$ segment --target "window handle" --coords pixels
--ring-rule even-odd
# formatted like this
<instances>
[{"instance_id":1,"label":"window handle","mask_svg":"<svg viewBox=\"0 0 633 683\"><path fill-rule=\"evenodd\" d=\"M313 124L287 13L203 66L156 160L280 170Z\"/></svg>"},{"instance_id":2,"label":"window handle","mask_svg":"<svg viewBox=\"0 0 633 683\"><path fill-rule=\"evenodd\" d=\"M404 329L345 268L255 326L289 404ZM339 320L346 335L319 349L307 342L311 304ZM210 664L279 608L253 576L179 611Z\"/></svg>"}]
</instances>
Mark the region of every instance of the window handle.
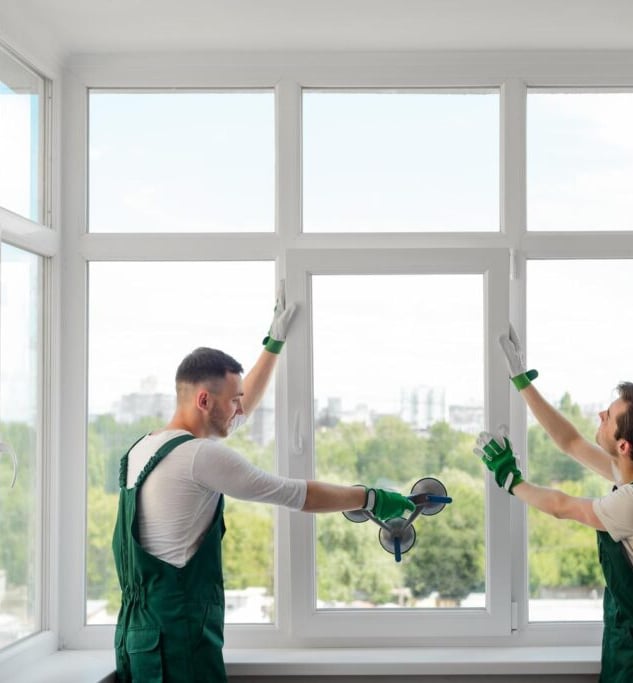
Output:
<instances>
[{"instance_id":1,"label":"window handle","mask_svg":"<svg viewBox=\"0 0 633 683\"><path fill-rule=\"evenodd\" d=\"M293 449L296 455L301 455L303 452L303 438L301 434L300 423L300 411L296 411L295 415L293 431Z\"/></svg>"},{"instance_id":2,"label":"window handle","mask_svg":"<svg viewBox=\"0 0 633 683\"><path fill-rule=\"evenodd\" d=\"M17 458L14 451L9 444L0 441L0 454L5 453L9 454L12 460L13 466L13 475L11 483L10 488L13 488L15 484L17 475Z\"/></svg>"}]
</instances>

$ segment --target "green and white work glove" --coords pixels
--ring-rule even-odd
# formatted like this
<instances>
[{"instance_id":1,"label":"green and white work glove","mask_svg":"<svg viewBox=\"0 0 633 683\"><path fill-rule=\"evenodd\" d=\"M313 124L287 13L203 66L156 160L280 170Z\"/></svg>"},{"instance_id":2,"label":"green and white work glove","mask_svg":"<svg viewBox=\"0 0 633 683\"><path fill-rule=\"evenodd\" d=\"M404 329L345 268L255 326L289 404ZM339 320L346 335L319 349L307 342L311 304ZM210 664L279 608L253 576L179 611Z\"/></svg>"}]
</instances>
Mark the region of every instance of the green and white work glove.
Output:
<instances>
[{"instance_id":1,"label":"green and white work glove","mask_svg":"<svg viewBox=\"0 0 633 683\"><path fill-rule=\"evenodd\" d=\"M512 494L512 488L523 481L511 444L507 436L507 428L502 425L499 429L499 434L495 436L487 432L481 432L477 440L477 447L472 450L494 475L497 485Z\"/></svg>"},{"instance_id":2,"label":"green and white work glove","mask_svg":"<svg viewBox=\"0 0 633 683\"><path fill-rule=\"evenodd\" d=\"M281 351L285 342L290 323L296 309L296 304L286 306L284 281L282 281L277 291L276 300L273 318L268 333L262 342L266 350L278 355Z\"/></svg>"},{"instance_id":3,"label":"green and white work glove","mask_svg":"<svg viewBox=\"0 0 633 683\"><path fill-rule=\"evenodd\" d=\"M402 516L404 510L414 511L416 507L413 501L397 492L376 488L369 488L365 487L366 493L365 502L362 509L369 511L378 519L382 521Z\"/></svg>"},{"instance_id":4,"label":"green and white work glove","mask_svg":"<svg viewBox=\"0 0 633 683\"><path fill-rule=\"evenodd\" d=\"M511 324L509 325L509 333L499 336L499 343L504 353L509 371L511 380L519 391L528 386L538 375L538 371L534 369L526 370L525 355L519 337Z\"/></svg>"}]
</instances>

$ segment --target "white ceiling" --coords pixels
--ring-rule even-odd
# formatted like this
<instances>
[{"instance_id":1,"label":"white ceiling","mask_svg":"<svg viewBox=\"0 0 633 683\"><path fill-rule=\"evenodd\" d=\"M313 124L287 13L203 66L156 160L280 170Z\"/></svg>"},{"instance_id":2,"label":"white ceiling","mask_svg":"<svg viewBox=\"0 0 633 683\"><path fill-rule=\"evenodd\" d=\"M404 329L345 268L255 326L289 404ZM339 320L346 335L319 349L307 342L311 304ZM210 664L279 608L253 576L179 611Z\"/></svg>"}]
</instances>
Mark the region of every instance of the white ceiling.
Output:
<instances>
[{"instance_id":1,"label":"white ceiling","mask_svg":"<svg viewBox=\"0 0 633 683\"><path fill-rule=\"evenodd\" d=\"M225 50L354 50L385 50L462 49L466 50L531 49L633 49L633 0L0 0L0 36L3 19L24 38L48 41L59 55L122 52L159 52Z\"/></svg>"}]
</instances>

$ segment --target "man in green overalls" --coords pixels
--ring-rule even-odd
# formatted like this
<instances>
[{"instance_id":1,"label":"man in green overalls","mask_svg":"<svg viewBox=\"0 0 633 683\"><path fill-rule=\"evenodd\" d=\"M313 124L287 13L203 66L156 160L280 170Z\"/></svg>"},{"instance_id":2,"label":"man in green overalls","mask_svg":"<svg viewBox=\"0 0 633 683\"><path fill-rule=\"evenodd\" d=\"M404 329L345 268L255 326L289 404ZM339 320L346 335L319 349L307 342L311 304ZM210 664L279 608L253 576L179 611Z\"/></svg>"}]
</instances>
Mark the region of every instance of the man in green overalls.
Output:
<instances>
[{"instance_id":1,"label":"man in green overalls","mask_svg":"<svg viewBox=\"0 0 633 683\"><path fill-rule=\"evenodd\" d=\"M292 313L281 296L276 303L274 320L264 343L265 348L252 371L242 380L242 365L222 351L201 347L184 358L176 373L177 406L169 425L138 440L121 460L118 514L113 539L113 553L123 596L115 633L115 644L118 680L123 682L224 683L227 679L222 655L224 611L221 541L224 532L223 513L224 493L241 499L275 504L309 512L331 512L366 509L382 520L416 509L413 502L399 493L360 486L345 486L280 477L256 468L239 454L220 442L245 420L263 394L285 340Z\"/></svg>"},{"instance_id":2,"label":"man in green overalls","mask_svg":"<svg viewBox=\"0 0 633 683\"><path fill-rule=\"evenodd\" d=\"M506 357L511 379L535 417L561 450L579 462L614 483L612 492L600 499L573 497L558 490L533 485L523 479L504 429L497 436L486 432L480 434L475 452L493 474L497 484L529 505L558 518L575 520L597 530L599 559L606 581L604 596L604 624L600 683L631 683L633 679L633 383L625 382L618 386L619 397L599 414L600 422L595 445L583 438L572 424L542 397L531 382L539 374L534 370L527 371L521 342L511 326L508 334L501 337L499 341Z\"/></svg>"}]
</instances>

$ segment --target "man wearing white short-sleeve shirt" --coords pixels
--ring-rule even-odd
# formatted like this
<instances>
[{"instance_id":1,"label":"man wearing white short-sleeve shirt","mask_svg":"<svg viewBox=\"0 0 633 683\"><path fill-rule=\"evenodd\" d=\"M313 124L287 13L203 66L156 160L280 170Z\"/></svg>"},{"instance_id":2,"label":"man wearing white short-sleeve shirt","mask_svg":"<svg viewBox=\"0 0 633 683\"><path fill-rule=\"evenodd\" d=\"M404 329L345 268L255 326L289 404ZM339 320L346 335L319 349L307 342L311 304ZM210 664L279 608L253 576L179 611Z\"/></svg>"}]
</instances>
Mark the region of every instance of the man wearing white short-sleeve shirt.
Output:
<instances>
[{"instance_id":1,"label":"man wearing white short-sleeve shirt","mask_svg":"<svg viewBox=\"0 0 633 683\"><path fill-rule=\"evenodd\" d=\"M506 357L511 379L534 416L562 451L614 484L611 492L600 498L594 499L572 496L558 490L534 485L523 479L506 433L495 436L485 432L480 434L475 452L494 475L497 484L529 505L557 518L574 520L597 530L599 558L606 582L604 597L604 626L600 683L631 683L633 679L633 382L623 382L618 385L618 397L606 409L599 412L600 421L595 444L585 439L567 419L544 399L531 382L539 374L534 370L527 370L520 340L511 326L508 334L500 336L499 341Z\"/></svg>"}]
</instances>

